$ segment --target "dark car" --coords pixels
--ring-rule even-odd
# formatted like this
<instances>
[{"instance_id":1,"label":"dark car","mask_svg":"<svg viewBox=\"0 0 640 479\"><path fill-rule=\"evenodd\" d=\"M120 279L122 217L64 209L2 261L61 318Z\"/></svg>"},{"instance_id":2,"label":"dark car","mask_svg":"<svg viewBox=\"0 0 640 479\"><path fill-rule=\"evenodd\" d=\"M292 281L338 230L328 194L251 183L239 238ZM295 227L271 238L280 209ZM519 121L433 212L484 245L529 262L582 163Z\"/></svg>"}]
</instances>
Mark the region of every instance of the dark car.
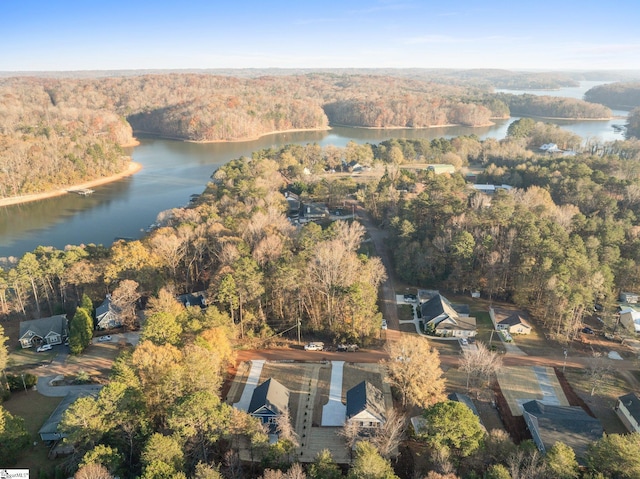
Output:
<instances>
[{"instance_id":1,"label":"dark car","mask_svg":"<svg viewBox=\"0 0 640 479\"><path fill-rule=\"evenodd\" d=\"M583 333L588 334L595 334L593 330L589 327L584 327L582 330Z\"/></svg>"},{"instance_id":2,"label":"dark car","mask_svg":"<svg viewBox=\"0 0 640 479\"><path fill-rule=\"evenodd\" d=\"M359 349L358 345L354 344L341 344L337 346L337 351L340 352L355 352Z\"/></svg>"}]
</instances>

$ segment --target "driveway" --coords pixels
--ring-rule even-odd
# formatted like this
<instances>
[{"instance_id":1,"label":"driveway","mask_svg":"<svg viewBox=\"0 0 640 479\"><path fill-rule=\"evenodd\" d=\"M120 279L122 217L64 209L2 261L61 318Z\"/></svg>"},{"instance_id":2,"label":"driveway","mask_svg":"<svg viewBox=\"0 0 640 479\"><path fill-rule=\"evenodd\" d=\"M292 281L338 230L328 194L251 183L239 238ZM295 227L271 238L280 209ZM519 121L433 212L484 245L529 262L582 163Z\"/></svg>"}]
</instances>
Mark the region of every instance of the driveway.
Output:
<instances>
[{"instance_id":1,"label":"driveway","mask_svg":"<svg viewBox=\"0 0 640 479\"><path fill-rule=\"evenodd\" d=\"M265 363L265 360L251 360L251 368L242 393L240 400L232 406L243 411L248 411L253 393L258 384L263 367Z\"/></svg>"},{"instance_id":2,"label":"driveway","mask_svg":"<svg viewBox=\"0 0 640 479\"><path fill-rule=\"evenodd\" d=\"M53 397L64 397L68 394L78 395L97 394L103 386L94 384L78 385L68 385L52 386L50 382L61 376L59 375L53 375L51 376L39 376L36 387L37 391L44 396Z\"/></svg>"},{"instance_id":3,"label":"driveway","mask_svg":"<svg viewBox=\"0 0 640 479\"><path fill-rule=\"evenodd\" d=\"M328 403L323 406L321 426L343 426L345 421L346 411L346 407L342 402L343 375L344 361L331 361L332 368L331 373L329 399Z\"/></svg>"}]
</instances>

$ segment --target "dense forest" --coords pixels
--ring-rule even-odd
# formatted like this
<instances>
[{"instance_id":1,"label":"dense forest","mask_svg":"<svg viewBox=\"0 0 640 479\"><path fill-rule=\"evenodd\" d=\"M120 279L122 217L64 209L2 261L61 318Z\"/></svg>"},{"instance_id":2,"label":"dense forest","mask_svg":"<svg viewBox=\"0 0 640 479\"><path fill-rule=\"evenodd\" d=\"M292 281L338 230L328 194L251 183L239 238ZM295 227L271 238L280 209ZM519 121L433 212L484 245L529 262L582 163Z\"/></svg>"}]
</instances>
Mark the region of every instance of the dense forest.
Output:
<instances>
[{"instance_id":1,"label":"dense forest","mask_svg":"<svg viewBox=\"0 0 640 479\"><path fill-rule=\"evenodd\" d=\"M281 130L325 129L331 124L377 128L422 128L452 124L475 126L490 124L492 118L506 118L511 114L553 117L598 118L610 116L610 112L602 106L579 101L546 97L522 97L491 94L491 85L450 73L427 77L367 75L360 74L308 73L299 75L279 75L256 77L238 77L197 74L138 75L100 78L49 78L25 77L0 79L0 157L4 158L0 176L0 197L17 196L60 188L122 171L128 162L120 147L132 143L132 131L191 141L223 141L244 140ZM35 170L42 172L36 177L28 173ZM495 80L495 71L489 78Z\"/></svg>"},{"instance_id":2,"label":"dense forest","mask_svg":"<svg viewBox=\"0 0 640 479\"><path fill-rule=\"evenodd\" d=\"M617 109L629 110L640 107L640 83L636 82L620 82L601 85L592 88L585 93L584 97L587 102L598 103Z\"/></svg>"}]
</instances>

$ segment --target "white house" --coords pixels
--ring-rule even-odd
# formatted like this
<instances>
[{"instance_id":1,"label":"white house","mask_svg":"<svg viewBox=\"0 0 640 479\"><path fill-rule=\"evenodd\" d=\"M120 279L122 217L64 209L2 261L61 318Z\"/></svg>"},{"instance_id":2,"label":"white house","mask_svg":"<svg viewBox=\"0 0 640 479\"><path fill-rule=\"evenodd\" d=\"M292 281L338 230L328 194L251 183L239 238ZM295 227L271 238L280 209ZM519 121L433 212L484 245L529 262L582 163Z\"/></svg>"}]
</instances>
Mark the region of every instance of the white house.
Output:
<instances>
[{"instance_id":1,"label":"white house","mask_svg":"<svg viewBox=\"0 0 640 479\"><path fill-rule=\"evenodd\" d=\"M620 323L623 324L628 331L636 333L640 333L640 312L635 309L627 306L620 309Z\"/></svg>"},{"instance_id":2,"label":"white house","mask_svg":"<svg viewBox=\"0 0 640 479\"><path fill-rule=\"evenodd\" d=\"M640 399L633 393L629 393L618 398L618 402L615 409L616 413L629 432L634 433L640 433Z\"/></svg>"},{"instance_id":3,"label":"white house","mask_svg":"<svg viewBox=\"0 0 640 479\"><path fill-rule=\"evenodd\" d=\"M490 307L489 312L491 318L495 329L499 331L502 330L506 331L511 334L530 334L532 329L527 320L523 317L523 313L516 311L502 310L504 309Z\"/></svg>"}]
</instances>

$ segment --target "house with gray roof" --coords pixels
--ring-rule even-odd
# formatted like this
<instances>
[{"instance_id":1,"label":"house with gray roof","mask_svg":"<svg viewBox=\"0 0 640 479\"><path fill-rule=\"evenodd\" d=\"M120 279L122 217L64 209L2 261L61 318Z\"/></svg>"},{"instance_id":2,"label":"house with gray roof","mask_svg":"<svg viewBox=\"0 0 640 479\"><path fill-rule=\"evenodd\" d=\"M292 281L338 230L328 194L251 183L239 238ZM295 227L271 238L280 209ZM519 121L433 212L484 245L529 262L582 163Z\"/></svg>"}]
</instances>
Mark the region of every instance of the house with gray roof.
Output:
<instances>
[{"instance_id":1,"label":"house with gray roof","mask_svg":"<svg viewBox=\"0 0 640 479\"><path fill-rule=\"evenodd\" d=\"M634 392L618 397L618 402L615 409L616 413L629 432L640 432L640 400Z\"/></svg>"},{"instance_id":2,"label":"house with gray roof","mask_svg":"<svg viewBox=\"0 0 640 479\"><path fill-rule=\"evenodd\" d=\"M247 412L252 416L260 419L262 423L268 426L270 435L277 433L277 426L276 422L278 417L287 413L288 415L290 391L275 379L270 378L255 388Z\"/></svg>"},{"instance_id":3,"label":"house with gray roof","mask_svg":"<svg viewBox=\"0 0 640 479\"><path fill-rule=\"evenodd\" d=\"M96 329L111 329L121 327L123 323L120 317L120 309L112 303L110 294L107 294L102 304L96 308Z\"/></svg>"},{"instance_id":4,"label":"house with gray roof","mask_svg":"<svg viewBox=\"0 0 640 479\"><path fill-rule=\"evenodd\" d=\"M522 404L523 417L537 447L543 453L548 452L556 442L562 442L574 450L578 462L582 462L589 444L601 438L603 434L603 429L598 419L590 416L579 406L562 406L546 404L538 400L533 400Z\"/></svg>"},{"instance_id":5,"label":"house with gray roof","mask_svg":"<svg viewBox=\"0 0 640 479\"><path fill-rule=\"evenodd\" d=\"M199 307L204 310L207 306L207 301L205 293L201 291L201 292L188 293L184 294L178 296L178 300L186 307Z\"/></svg>"},{"instance_id":6,"label":"house with gray roof","mask_svg":"<svg viewBox=\"0 0 640 479\"><path fill-rule=\"evenodd\" d=\"M437 294L421 305L422 320L426 331L432 331L436 335L446 337L473 337L477 334L476 319L468 316L468 306L463 304L464 308L460 308L454 307L443 295Z\"/></svg>"},{"instance_id":7,"label":"house with gray roof","mask_svg":"<svg viewBox=\"0 0 640 479\"><path fill-rule=\"evenodd\" d=\"M384 397L383 393L375 386L371 383L367 381L363 381L346 392L346 418L347 422L355 423L365 431L380 427L386 420L386 411Z\"/></svg>"},{"instance_id":8,"label":"house with gray roof","mask_svg":"<svg viewBox=\"0 0 640 479\"><path fill-rule=\"evenodd\" d=\"M20 329L19 342L23 348L37 347L44 344L49 344L53 345L62 344L63 340L67 337L67 317L63 314L50 317L27 321L20 322Z\"/></svg>"},{"instance_id":9,"label":"house with gray roof","mask_svg":"<svg viewBox=\"0 0 640 479\"><path fill-rule=\"evenodd\" d=\"M71 405L79 398L88 395L87 393L70 393L65 396L42 426L38 432L42 441L57 441L67 436L63 433L58 431L58 427L62 419L64 414Z\"/></svg>"}]
</instances>

